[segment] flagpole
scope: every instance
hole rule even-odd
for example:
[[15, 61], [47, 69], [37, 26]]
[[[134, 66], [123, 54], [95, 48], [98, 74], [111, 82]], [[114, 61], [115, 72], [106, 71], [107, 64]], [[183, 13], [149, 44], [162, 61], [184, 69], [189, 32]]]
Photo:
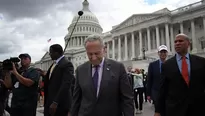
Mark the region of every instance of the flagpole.
[[78, 14], [79, 15], [77, 20], [71, 33], [66, 43], [63, 53], [65, 53], [67, 47], [73, 33], [78, 22], [80, 18], [83, 14], [83, 11], [79, 11]]

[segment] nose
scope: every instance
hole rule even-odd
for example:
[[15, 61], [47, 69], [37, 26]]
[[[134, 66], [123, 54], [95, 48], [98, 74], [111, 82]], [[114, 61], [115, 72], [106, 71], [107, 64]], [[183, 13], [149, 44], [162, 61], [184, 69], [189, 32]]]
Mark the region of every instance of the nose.
[[96, 55], [92, 55], [91, 58], [92, 60], [96, 60], [97, 59]]

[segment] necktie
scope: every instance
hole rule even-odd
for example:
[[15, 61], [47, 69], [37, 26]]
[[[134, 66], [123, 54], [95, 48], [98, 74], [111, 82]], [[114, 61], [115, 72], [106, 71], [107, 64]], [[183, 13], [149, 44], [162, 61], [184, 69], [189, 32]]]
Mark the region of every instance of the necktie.
[[188, 69], [188, 65], [186, 61], [186, 57], [182, 57], [182, 75], [184, 79], [188, 86], [189, 82], [189, 76]]
[[98, 70], [99, 66], [94, 66], [95, 68], [95, 72], [93, 76], [94, 88], [95, 86], [96, 93], [97, 91], [98, 85], [98, 81], [99, 77]]
[[51, 67], [49, 75], [49, 80], [50, 78], [52, 73], [54, 68], [55, 68], [56, 64], [57, 63], [53, 63], [52, 67]]
[[160, 72], [161, 74], [162, 63], [160, 63]]

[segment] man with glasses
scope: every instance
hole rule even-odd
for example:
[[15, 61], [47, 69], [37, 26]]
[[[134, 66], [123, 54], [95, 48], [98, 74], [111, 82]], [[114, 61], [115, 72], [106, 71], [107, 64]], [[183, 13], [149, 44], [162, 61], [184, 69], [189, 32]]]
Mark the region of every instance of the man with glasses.
[[149, 101], [153, 100], [153, 104], [155, 104], [157, 96], [159, 91], [160, 85], [160, 78], [161, 70], [161, 66], [165, 61], [167, 57], [168, 53], [167, 47], [164, 45], [160, 45], [162, 46], [159, 46], [158, 50], [159, 60], [155, 61], [150, 63], [148, 69], [148, 75], [147, 80], [148, 78], [147, 85], [147, 98]]

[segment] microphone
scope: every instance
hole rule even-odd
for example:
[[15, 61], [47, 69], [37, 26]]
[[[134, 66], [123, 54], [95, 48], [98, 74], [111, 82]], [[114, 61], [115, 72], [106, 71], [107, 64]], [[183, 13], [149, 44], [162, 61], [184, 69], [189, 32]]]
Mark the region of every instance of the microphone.
[[84, 15], [83, 14], [83, 11], [79, 11], [78, 14], [80, 16]]
[[83, 14], [83, 11], [79, 11], [78, 14], [79, 15], [73, 29], [71, 32], [71, 33], [66, 43], [66, 45], [64, 49], [63, 53], [65, 53], [66, 49], [71, 38], [77, 24], [80, 18]]

